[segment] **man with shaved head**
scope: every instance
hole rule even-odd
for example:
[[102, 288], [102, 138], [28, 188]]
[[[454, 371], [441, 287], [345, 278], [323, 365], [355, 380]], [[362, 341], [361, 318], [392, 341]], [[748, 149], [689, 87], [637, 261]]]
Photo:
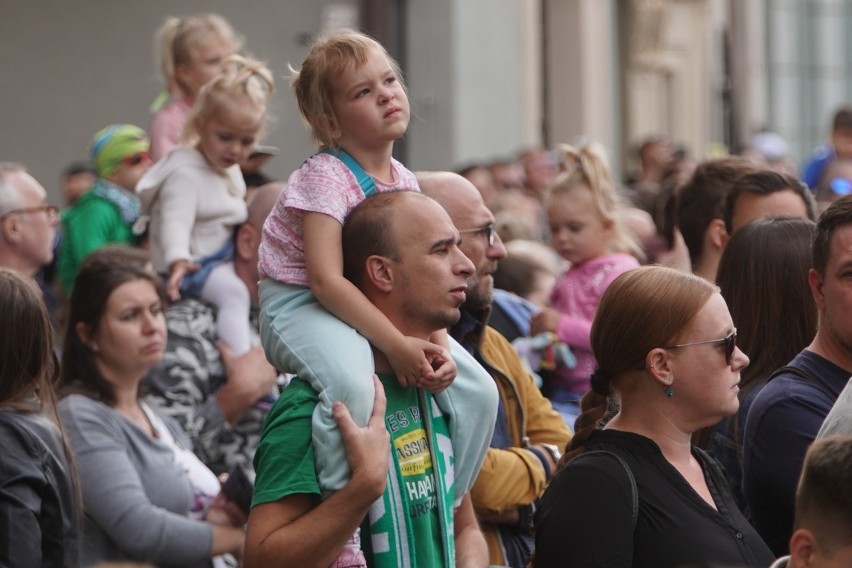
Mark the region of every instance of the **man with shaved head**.
[[449, 329], [452, 336], [474, 356], [493, 378], [500, 394], [500, 404], [491, 447], [470, 496], [489, 545], [489, 560], [492, 565], [526, 567], [532, 550], [532, 520], [538, 500], [556, 469], [556, 464], [570, 438], [570, 432], [561, 417], [541, 393], [510, 343], [488, 324], [493, 298], [493, 275], [499, 261], [506, 256], [506, 250], [494, 227], [494, 217], [474, 185], [462, 176], [447, 172], [418, 172], [417, 177], [422, 191], [440, 203], [449, 214], [462, 238], [460, 249], [473, 262], [474, 271], [468, 279], [467, 298], [461, 308], [461, 319]]

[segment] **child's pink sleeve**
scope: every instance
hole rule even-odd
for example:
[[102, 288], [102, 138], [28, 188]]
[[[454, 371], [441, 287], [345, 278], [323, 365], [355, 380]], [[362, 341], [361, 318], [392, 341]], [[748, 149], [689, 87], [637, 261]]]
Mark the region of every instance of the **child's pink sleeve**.
[[591, 350], [590, 338], [590, 334], [592, 322], [580, 317], [566, 315], [562, 315], [557, 328], [556, 333], [560, 340], [570, 346], [587, 350]]

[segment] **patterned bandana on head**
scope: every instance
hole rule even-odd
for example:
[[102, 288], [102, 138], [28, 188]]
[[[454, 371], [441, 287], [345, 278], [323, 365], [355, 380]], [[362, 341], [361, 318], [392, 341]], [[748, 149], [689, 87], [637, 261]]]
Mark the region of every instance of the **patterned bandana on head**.
[[128, 157], [141, 152], [148, 152], [150, 144], [146, 134], [141, 128], [128, 124], [113, 124], [101, 130], [93, 137], [90, 148], [91, 156], [100, 177], [105, 178], [113, 174], [124, 158]]

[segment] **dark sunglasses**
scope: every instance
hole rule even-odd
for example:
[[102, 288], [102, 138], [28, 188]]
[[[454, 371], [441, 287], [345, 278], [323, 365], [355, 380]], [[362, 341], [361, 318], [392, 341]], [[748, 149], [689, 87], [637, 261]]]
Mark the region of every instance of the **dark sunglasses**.
[[731, 364], [734, 351], [736, 346], [737, 331], [735, 327], [730, 334], [723, 338], [703, 341], [680, 344], [663, 347], [663, 349], [671, 349], [683, 347], [707, 344], [717, 344], [724, 343], [725, 347], [725, 356], [727, 364]]
[[124, 157], [122, 160], [123, 163], [129, 166], [136, 166], [143, 162], [151, 159], [149, 152], [140, 152], [138, 153]]
[[492, 224], [487, 225], [489, 226], [484, 227], [461, 230], [457, 231], [461, 234], [469, 233], [476, 234], [485, 234], [489, 248], [494, 245], [496, 233], [496, 227]]

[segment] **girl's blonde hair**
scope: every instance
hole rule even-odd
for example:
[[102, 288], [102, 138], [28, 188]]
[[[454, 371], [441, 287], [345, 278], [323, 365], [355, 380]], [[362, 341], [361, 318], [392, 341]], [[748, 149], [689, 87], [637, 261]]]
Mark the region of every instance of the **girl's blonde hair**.
[[241, 111], [254, 111], [259, 115], [265, 115], [269, 98], [274, 91], [274, 81], [271, 71], [261, 62], [251, 58], [234, 55], [228, 58], [227, 70], [207, 83], [199, 92], [181, 138], [181, 144], [193, 145], [198, 142], [199, 128], [213, 117], [222, 105], [232, 103], [234, 98], [238, 98]]
[[604, 147], [596, 143], [588, 143], [578, 149], [566, 144], [557, 145], [557, 150], [560, 154], [562, 172], [550, 186], [545, 197], [545, 207], [549, 206], [554, 200], [564, 196], [577, 187], [586, 187], [591, 191], [594, 207], [601, 219], [611, 223], [611, 238], [607, 245], [611, 251], [631, 254], [641, 262], [646, 261], [646, 255], [634, 236], [624, 225], [620, 215], [624, 207], [615, 187]]
[[167, 17], [155, 35], [155, 46], [156, 62], [164, 78], [166, 85], [170, 92], [176, 87], [185, 95], [190, 94], [188, 86], [179, 84], [174, 72], [178, 65], [190, 65], [196, 49], [212, 37], [218, 37], [232, 44], [236, 52], [242, 47], [242, 38], [238, 36], [228, 21], [220, 15], [211, 13], [190, 16], [185, 18]]
[[378, 52], [385, 56], [402, 87], [405, 88], [401, 71], [397, 62], [392, 58], [381, 44], [374, 39], [360, 32], [352, 30], [343, 30], [316, 40], [303, 62], [300, 71], [289, 66], [291, 74], [291, 87], [295, 94], [301, 115], [311, 129], [316, 142], [321, 146], [336, 149], [336, 143], [334, 133], [337, 128], [337, 121], [332, 102], [336, 78], [350, 66], [360, 67], [365, 63], [371, 53]]

